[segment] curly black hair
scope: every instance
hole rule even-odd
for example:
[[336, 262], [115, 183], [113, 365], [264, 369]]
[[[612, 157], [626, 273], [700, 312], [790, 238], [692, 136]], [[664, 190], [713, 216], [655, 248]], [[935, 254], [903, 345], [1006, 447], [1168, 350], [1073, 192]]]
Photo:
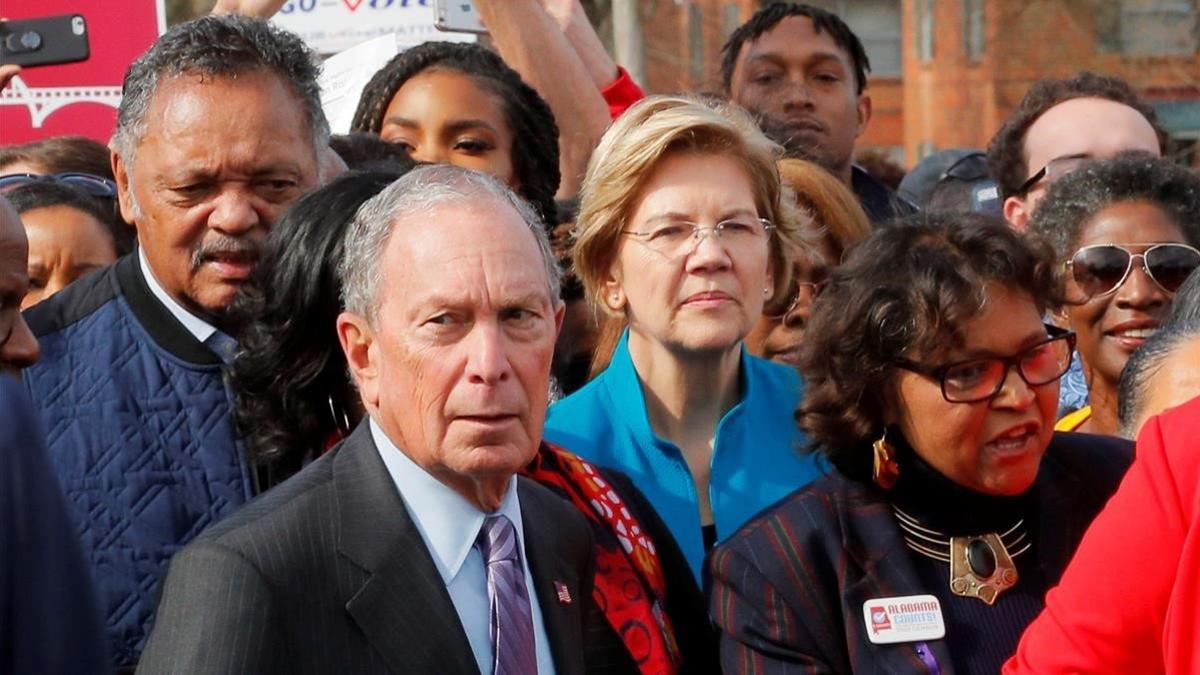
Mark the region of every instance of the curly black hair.
[[1067, 79], [1044, 78], [1034, 83], [988, 144], [988, 162], [991, 176], [998, 181], [1002, 199], [1016, 195], [1030, 173], [1024, 147], [1026, 134], [1035, 121], [1051, 108], [1066, 101], [1078, 98], [1102, 98], [1131, 107], [1143, 115], [1155, 130], [1159, 141], [1160, 151], [1165, 152], [1167, 136], [1158, 123], [1154, 109], [1141, 98], [1129, 83], [1119, 77], [1087, 71], [1082, 71]]
[[1100, 212], [1116, 203], [1134, 201], [1150, 202], [1162, 209], [1181, 229], [1188, 245], [1200, 246], [1200, 177], [1187, 168], [1142, 151], [1125, 151], [1111, 158], [1092, 160], [1051, 184], [1028, 223], [1028, 232], [1045, 240], [1052, 246], [1059, 262], [1065, 261], [1074, 253], [1083, 234], [1083, 227]]
[[806, 379], [806, 395], [795, 415], [799, 426], [807, 432], [812, 448], [820, 450], [848, 477], [869, 482], [871, 473], [870, 442], [882, 435], [897, 358], [928, 359], [962, 345], [964, 325], [983, 310], [989, 281], [1026, 292], [1041, 311], [1057, 301], [1052, 257], [1044, 244], [1024, 239], [997, 216], [979, 213], [936, 213], [912, 215], [878, 230], [851, 250], [845, 262], [834, 271], [830, 284], [817, 300], [802, 345], [800, 368]]
[[353, 132], [379, 133], [387, 107], [401, 87], [411, 78], [429, 69], [456, 71], [472, 77], [480, 87], [497, 96], [503, 105], [505, 118], [513, 134], [513, 165], [519, 185], [517, 192], [537, 209], [544, 222], [551, 226], [557, 222], [554, 199], [560, 181], [558, 128], [549, 106], [527, 83], [496, 54], [477, 44], [469, 43], [428, 42], [402, 52], [376, 73], [363, 90], [351, 127]]
[[811, 19], [815, 33], [827, 32], [838, 46], [851, 58], [856, 78], [857, 93], [862, 95], [867, 83], [867, 74], [870, 70], [870, 62], [862, 42], [841, 18], [829, 11], [806, 4], [790, 2], [775, 2], [762, 7], [753, 14], [750, 19], [733, 31], [721, 49], [721, 74], [724, 92], [729, 93], [737, 60], [744, 44], [757, 39], [774, 28], [783, 19], [793, 16], [801, 16]]
[[239, 296], [235, 309], [244, 322], [237, 353], [230, 375], [230, 388], [235, 394], [234, 418], [252, 463], [268, 469], [271, 484], [289, 476], [322, 450], [325, 442], [338, 432], [348, 432], [358, 401], [335, 330], [335, 321], [342, 308], [337, 267], [343, 256], [345, 232], [358, 207], [392, 183], [413, 165], [392, 171], [348, 172], [324, 187], [297, 200], [272, 228], [251, 288]]

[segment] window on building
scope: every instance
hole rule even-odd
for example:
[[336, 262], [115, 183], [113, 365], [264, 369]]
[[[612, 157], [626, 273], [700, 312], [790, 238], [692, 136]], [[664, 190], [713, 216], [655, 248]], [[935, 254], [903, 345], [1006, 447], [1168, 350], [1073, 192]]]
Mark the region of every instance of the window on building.
[[863, 43], [872, 67], [872, 74], [880, 76], [899, 76], [902, 72], [901, 49], [901, 0], [809, 0], [809, 4], [829, 10], [841, 17]]
[[1194, 0], [1118, 0], [1114, 2], [1100, 3], [1096, 15], [1098, 48], [1105, 52], [1118, 52], [1128, 56], [1189, 56], [1198, 52], [1198, 12]]
[[934, 18], [935, 0], [915, 0], [916, 14], [917, 54], [920, 61], [931, 61], [934, 57]]
[[965, 55], [970, 62], [977, 62], [982, 59], [986, 48], [984, 5], [984, 0], [962, 0], [963, 32], [963, 42]]
[[722, 24], [722, 40], [723, 42], [742, 24], [740, 6], [736, 3], [731, 2], [725, 4], [723, 9]]

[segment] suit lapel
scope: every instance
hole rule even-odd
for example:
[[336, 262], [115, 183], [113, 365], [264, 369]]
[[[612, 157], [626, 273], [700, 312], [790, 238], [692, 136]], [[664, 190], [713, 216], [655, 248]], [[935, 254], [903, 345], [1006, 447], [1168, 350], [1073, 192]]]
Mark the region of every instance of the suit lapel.
[[335, 460], [334, 477], [339, 523], [339, 552], [371, 576], [345, 603], [348, 612], [393, 672], [434, 672], [478, 675], [479, 670], [455, 608], [421, 536], [410, 517], [371, 438], [366, 419], [346, 441]]
[[[518, 482], [525, 543], [532, 579], [556, 670], [559, 675], [581, 674], [583, 661], [582, 625], [583, 607], [591, 599], [584, 596], [579, 577], [579, 571], [561, 555], [556, 544], [555, 532], [561, 531], [550, 514], [562, 508], [562, 504], [545, 504], [545, 499], [558, 499], [521, 477]], [[565, 598], [560, 599], [559, 592], [562, 587], [566, 590]]]
[[[857, 572], [846, 571], [847, 584], [843, 591], [846, 631], [852, 656], [855, 650], [866, 650], [873, 654], [878, 665], [875, 672], [894, 673], [929, 672], [917, 649], [920, 643], [870, 644], [862, 609], [868, 600], [890, 597], [927, 594], [931, 591], [922, 587], [910, 563], [907, 550], [888, 504], [873, 489], [855, 485], [851, 494], [847, 496], [848, 512], [845, 516], [843, 545], [852, 566], [857, 566]], [[950, 655], [944, 640], [932, 640], [925, 643], [936, 660], [942, 675], [951, 675], [953, 671]], [[859, 578], [851, 581], [855, 573]]]

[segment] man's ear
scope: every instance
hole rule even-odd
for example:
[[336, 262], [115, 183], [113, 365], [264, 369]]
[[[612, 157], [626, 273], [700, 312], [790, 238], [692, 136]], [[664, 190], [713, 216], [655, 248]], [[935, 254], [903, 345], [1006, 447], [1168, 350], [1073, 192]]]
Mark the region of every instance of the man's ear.
[[369, 412], [378, 407], [379, 395], [379, 374], [376, 341], [376, 337], [369, 321], [357, 314], [347, 311], [340, 314], [336, 321], [336, 331], [350, 372], [360, 393], [364, 405]]
[[135, 223], [134, 217], [136, 210], [133, 206], [134, 202], [128, 168], [120, 154], [110, 148], [110, 159], [115, 181], [118, 191], [118, 201], [122, 218], [128, 223]]
[[858, 95], [857, 104], [856, 104], [858, 123], [856, 134], [856, 138], [860, 137], [867, 129], [872, 113], [872, 100], [869, 94], [864, 91], [863, 93]]
[[566, 303], [562, 302], [558, 306], [554, 313], [555, 331], [556, 341], [561, 332], [561, 330], [564, 322], [566, 310]]
[[1019, 232], [1024, 232], [1030, 216], [1025, 199], [1015, 196], [1011, 196], [1006, 198], [1003, 204], [1003, 213], [1005, 218], [1012, 227]]

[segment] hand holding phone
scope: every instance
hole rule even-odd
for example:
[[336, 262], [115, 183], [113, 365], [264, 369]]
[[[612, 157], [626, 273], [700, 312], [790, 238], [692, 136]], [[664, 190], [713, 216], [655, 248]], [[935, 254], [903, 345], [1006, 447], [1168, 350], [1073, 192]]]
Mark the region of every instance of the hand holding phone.
[[21, 20], [7, 20], [0, 23], [0, 64], [13, 64], [27, 67], [32, 66], [68, 63], [86, 60], [90, 54], [86, 21], [82, 15], [76, 14]]

